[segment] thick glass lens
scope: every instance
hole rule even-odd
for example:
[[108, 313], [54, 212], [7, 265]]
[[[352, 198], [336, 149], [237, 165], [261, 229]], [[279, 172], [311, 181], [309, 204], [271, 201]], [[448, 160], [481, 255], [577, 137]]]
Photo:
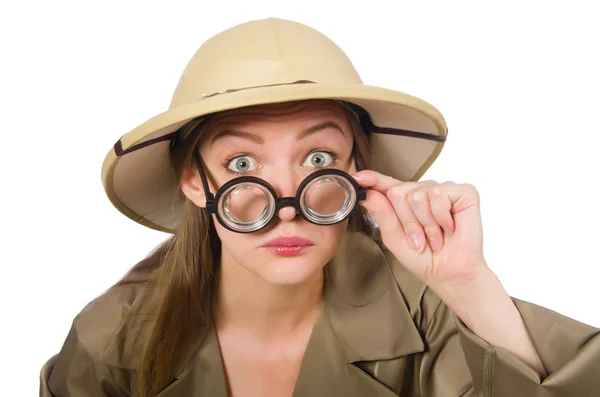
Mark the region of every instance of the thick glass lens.
[[223, 220], [233, 228], [242, 231], [250, 231], [255, 230], [263, 226], [273, 214], [275, 210], [274, 198], [265, 187], [254, 183], [242, 183], [230, 187], [221, 197], [219, 204], [219, 214]]
[[337, 175], [323, 175], [310, 182], [305, 188], [300, 199], [300, 206], [305, 215], [311, 220], [320, 224], [331, 224], [336, 223], [344, 219], [350, 212], [353, 208], [356, 201], [356, 193], [354, 188], [350, 182], [345, 178]]

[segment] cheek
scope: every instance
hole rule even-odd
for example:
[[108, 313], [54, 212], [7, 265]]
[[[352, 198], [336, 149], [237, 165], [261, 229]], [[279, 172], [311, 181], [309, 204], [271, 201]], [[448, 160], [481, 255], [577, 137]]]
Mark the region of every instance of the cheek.
[[237, 233], [226, 229], [215, 219], [215, 215], [212, 215], [216, 230], [219, 237], [223, 246], [230, 252], [235, 256], [244, 255], [251, 247], [252, 235], [250, 234]]
[[333, 256], [337, 250], [340, 244], [347, 229], [348, 221], [345, 221], [331, 226], [325, 227], [319, 227], [321, 234], [321, 240], [323, 245], [323, 249], [327, 252], [328, 255]]

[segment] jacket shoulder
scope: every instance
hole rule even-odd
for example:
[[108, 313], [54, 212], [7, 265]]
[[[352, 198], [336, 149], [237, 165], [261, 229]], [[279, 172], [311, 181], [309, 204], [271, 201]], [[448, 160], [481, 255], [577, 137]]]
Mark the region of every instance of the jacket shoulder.
[[60, 351], [44, 364], [40, 373], [40, 396], [129, 396], [136, 386], [135, 370], [137, 366], [147, 327], [151, 315], [147, 308], [148, 287], [140, 284], [125, 284], [112, 287], [104, 293], [87, 304], [74, 319], [68, 334]]
[[136, 369], [142, 349], [144, 345], [153, 319], [153, 315], [150, 305], [152, 287], [146, 284], [138, 283], [115, 285], [87, 304], [75, 318], [72, 327], [81, 347], [91, 358], [108, 366], [132, 370]]

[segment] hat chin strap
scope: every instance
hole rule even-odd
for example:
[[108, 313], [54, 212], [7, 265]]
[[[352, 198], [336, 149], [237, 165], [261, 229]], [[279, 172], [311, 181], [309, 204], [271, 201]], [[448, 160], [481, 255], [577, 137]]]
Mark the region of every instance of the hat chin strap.
[[368, 112], [362, 107], [350, 102], [342, 101], [337, 101], [347, 108], [354, 114], [355, 114], [364, 133], [368, 136], [372, 135], [374, 133], [400, 136], [404, 136], [440, 142], [445, 142], [447, 137], [434, 134], [402, 129], [387, 127], [381, 127], [374, 124]]

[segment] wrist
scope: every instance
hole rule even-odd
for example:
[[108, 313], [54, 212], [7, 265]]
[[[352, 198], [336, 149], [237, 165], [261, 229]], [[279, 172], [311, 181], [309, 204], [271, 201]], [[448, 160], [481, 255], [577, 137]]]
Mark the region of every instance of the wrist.
[[490, 270], [483, 271], [461, 286], [456, 285], [450, 288], [446, 287], [441, 297], [449, 308], [453, 311], [472, 332], [491, 345], [505, 349], [514, 354], [533, 368], [543, 377], [547, 376], [544, 366], [531, 339], [522, 317], [512, 299], [505, 290], [497, 276]]
[[490, 317], [496, 317], [501, 313], [506, 313], [514, 308], [514, 304], [495, 273], [488, 266], [481, 266], [477, 272], [467, 279], [459, 282], [449, 283], [442, 288], [439, 294], [444, 303], [472, 330], [478, 329], [484, 327]]

